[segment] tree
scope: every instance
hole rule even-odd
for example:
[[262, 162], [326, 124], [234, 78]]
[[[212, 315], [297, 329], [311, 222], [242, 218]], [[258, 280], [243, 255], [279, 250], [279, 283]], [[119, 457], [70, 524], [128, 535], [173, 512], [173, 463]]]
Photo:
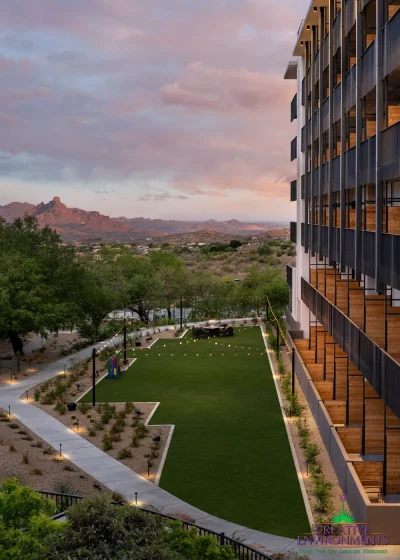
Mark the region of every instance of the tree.
[[282, 314], [288, 302], [289, 294], [289, 289], [287, 284], [279, 269], [273, 268], [269, 266], [260, 271], [256, 265], [252, 265], [248, 270], [242, 282], [238, 283], [235, 287], [233, 297], [237, 304], [244, 310], [250, 307], [256, 311], [259, 316], [261, 308], [265, 306], [267, 293], [276, 314]]
[[58, 233], [46, 226], [40, 229], [37, 221], [32, 216], [9, 223], [0, 218], [0, 300], [1, 304], [0, 327], [0, 336], [6, 335], [10, 338], [15, 353], [23, 351], [21, 337], [30, 332], [45, 335], [48, 330], [54, 331], [73, 324], [77, 311], [71, 295], [74, 291], [74, 284], [79, 266], [74, 260], [74, 248], [62, 245]]
[[234, 239], [230, 241], [229, 245], [234, 249], [236, 249], [242, 245], [242, 242]]
[[123, 289], [123, 297], [124, 305], [138, 314], [141, 321], [148, 325], [150, 311], [156, 307], [162, 296], [162, 288], [159, 277], [156, 273], [151, 261], [148, 257], [138, 257], [127, 255], [122, 255], [115, 263], [115, 274], [119, 274]]
[[63, 523], [53, 521], [50, 516], [55, 514], [55, 505], [49, 500], [43, 497], [29, 487], [25, 487], [16, 479], [8, 479], [0, 485], [0, 559], [5, 560], [41, 560], [48, 547], [43, 543], [47, 537], [63, 530]]
[[49, 551], [43, 560], [97, 560], [101, 558], [115, 558], [131, 560], [198, 560], [206, 558], [210, 560], [235, 560], [235, 555], [229, 546], [220, 546], [216, 540], [208, 536], [199, 536], [196, 530], [188, 532], [183, 529], [181, 522], [169, 522], [158, 516], [146, 514], [138, 509], [127, 505], [117, 506], [109, 503], [105, 497], [96, 496], [82, 500], [68, 510], [65, 530], [58, 535], [53, 535], [45, 541]]
[[114, 309], [118, 308], [123, 298], [121, 282], [118, 281], [113, 272], [113, 266], [114, 260], [110, 261], [96, 261], [90, 264], [90, 266], [81, 271], [79, 279], [79, 288], [77, 291], [77, 302], [80, 311], [79, 318], [77, 322], [79, 329], [81, 335], [93, 341], [98, 340], [100, 335], [100, 327], [102, 322]]
[[162, 251], [154, 253], [150, 256], [150, 261], [153, 266], [157, 276], [161, 289], [160, 295], [161, 297], [159, 306], [167, 308], [168, 318], [171, 319], [171, 307], [177, 304], [188, 295], [188, 285], [189, 283], [187, 270], [182, 260], [172, 253]]
[[265, 244], [264, 244], [259, 247], [258, 246], [257, 253], [261, 256], [268, 256], [272, 254], [272, 250], [269, 245]]

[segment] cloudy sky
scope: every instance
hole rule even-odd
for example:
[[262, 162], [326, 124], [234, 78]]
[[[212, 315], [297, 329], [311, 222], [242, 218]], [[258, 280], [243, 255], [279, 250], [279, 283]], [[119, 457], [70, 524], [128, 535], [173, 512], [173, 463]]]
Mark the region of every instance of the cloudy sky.
[[295, 81], [283, 81], [283, 74], [292, 52], [299, 23], [307, 8], [308, 0], [7, 0], [0, 3], [0, 205], [16, 200], [37, 203], [58, 195], [67, 205], [96, 210], [114, 216], [137, 216], [185, 219], [234, 218], [252, 220], [289, 219], [294, 208], [288, 201], [288, 185], [296, 170], [289, 160], [290, 141], [297, 133], [290, 121], [290, 102], [294, 94]]

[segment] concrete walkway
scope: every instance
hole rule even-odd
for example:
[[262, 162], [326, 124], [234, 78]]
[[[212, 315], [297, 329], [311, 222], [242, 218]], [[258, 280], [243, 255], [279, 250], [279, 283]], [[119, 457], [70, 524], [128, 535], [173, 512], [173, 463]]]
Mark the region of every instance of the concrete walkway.
[[[262, 545], [269, 551], [281, 551], [288, 548], [294, 542], [290, 539], [249, 529], [213, 516], [181, 500], [142, 477], [86, 440], [40, 409], [20, 399], [20, 396], [37, 384], [52, 378], [64, 371], [64, 365], [68, 367], [79, 360], [91, 355], [93, 347], [102, 347], [105, 343], [99, 343], [78, 353], [48, 365], [38, 374], [6, 386], [2, 386], [0, 393], [0, 407], [8, 411], [9, 405], [13, 415], [50, 445], [58, 450], [61, 442], [63, 455], [78, 467], [113, 491], [120, 493], [126, 499], [134, 503], [137, 492], [138, 505], [150, 505], [165, 513], [189, 515], [198, 524], [206, 528], [237, 538], [250, 545], [255, 544]], [[115, 337], [113, 343], [121, 342], [120, 337]]]

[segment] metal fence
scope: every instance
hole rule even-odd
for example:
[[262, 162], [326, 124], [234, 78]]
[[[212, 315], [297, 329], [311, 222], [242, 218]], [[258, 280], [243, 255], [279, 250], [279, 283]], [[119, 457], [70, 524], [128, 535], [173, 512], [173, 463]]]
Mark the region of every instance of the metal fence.
[[[231, 546], [238, 560], [274, 560], [270, 556], [231, 537], [227, 536], [223, 532], [219, 533], [187, 521], [183, 520], [152, 510], [141, 507], [136, 508], [149, 515], [153, 515], [173, 521], [179, 521], [184, 529], [189, 530], [194, 527], [200, 535], [209, 535], [215, 538], [221, 546]], [[36, 491], [40, 494], [49, 499], [53, 500], [56, 504], [58, 511], [64, 511], [84, 498], [77, 495], [69, 495], [52, 492], [40, 491]], [[120, 505], [115, 502], [115, 505]]]

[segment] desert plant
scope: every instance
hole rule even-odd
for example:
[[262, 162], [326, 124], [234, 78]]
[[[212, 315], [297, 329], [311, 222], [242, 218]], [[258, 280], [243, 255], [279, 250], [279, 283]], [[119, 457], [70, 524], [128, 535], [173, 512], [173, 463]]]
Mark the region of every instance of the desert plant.
[[88, 429], [88, 436], [93, 437], [95, 437], [97, 435], [97, 431], [94, 426], [89, 426]]
[[98, 421], [94, 423], [94, 429], [96, 429], [98, 431], [102, 431], [104, 428], [104, 424], [100, 421]]
[[54, 408], [55, 411], [59, 412], [60, 415], [64, 415], [67, 411], [67, 408], [65, 404], [61, 401], [57, 401], [57, 402]]
[[317, 444], [309, 444], [305, 450], [305, 457], [309, 464], [310, 465], [314, 465], [316, 461], [316, 458], [320, 452], [319, 448]]
[[67, 463], [68, 464], [65, 464], [63, 468], [65, 471], [74, 472], [75, 470], [72, 465], [71, 465]]
[[9, 426], [9, 428], [14, 429], [20, 428], [19, 427], [19, 425], [15, 423], [10, 423]]
[[136, 428], [136, 435], [139, 439], [143, 439], [145, 437], [148, 432], [148, 430], [144, 424], [145, 423], [139, 422]]
[[40, 468], [35, 468], [31, 471], [32, 473], [32, 474], [40, 476], [41, 474], [42, 476], [42, 472]]
[[102, 440], [102, 447], [103, 451], [108, 451], [112, 449], [113, 447], [113, 441], [110, 435], [106, 433], [103, 437]]
[[83, 414], [87, 414], [88, 412], [92, 407], [89, 403], [81, 402], [78, 405], [78, 410]]
[[9, 451], [11, 452], [15, 452], [16, 450], [15, 446], [13, 444], [9, 444]]
[[126, 459], [128, 458], [132, 458], [132, 454], [131, 450], [127, 448], [123, 448], [118, 452], [117, 459], [120, 460]]
[[139, 447], [139, 439], [137, 435], [135, 433], [132, 438], [132, 441], [131, 446], [135, 448]]
[[117, 503], [118, 504], [122, 504], [126, 503], [126, 501], [123, 496], [119, 493], [114, 491], [111, 496], [113, 502]]
[[27, 451], [23, 453], [22, 459], [22, 463], [25, 464], [29, 464], [30, 460], [29, 452]]
[[76, 495], [78, 494], [78, 490], [77, 488], [72, 481], [62, 476], [60, 478], [53, 480], [53, 487], [54, 491], [60, 494], [72, 495]]
[[34, 399], [35, 401], [39, 401], [41, 393], [39, 389], [40, 388], [36, 388], [34, 392]]

